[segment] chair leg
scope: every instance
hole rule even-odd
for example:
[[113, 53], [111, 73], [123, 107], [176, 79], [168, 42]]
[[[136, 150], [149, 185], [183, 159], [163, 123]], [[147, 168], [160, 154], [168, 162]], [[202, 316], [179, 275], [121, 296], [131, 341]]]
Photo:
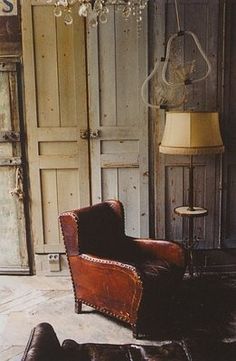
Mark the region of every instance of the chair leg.
[[75, 299], [75, 313], [79, 314], [80, 312], [81, 314], [82, 308], [82, 302], [77, 299]]

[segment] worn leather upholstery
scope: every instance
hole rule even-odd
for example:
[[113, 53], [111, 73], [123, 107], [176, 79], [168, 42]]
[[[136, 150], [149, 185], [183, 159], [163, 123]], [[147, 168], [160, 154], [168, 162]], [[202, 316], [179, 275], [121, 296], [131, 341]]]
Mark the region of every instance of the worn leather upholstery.
[[173, 295], [183, 276], [185, 269], [185, 252], [181, 246], [173, 242], [149, 239], [139, 239], [127, 236], [124, 229], [124, 210], [121, 202], [116, 200], [110, 200], [92, 206], [63, 213], [59, 216], [74, 289], [76, 312], [80, 313], [82, 303], [89, 305], [102, 312], [126, 322], [132, 327], [136, 337], [140, 327], [148, 316], [155, 317], [163, 313], [162, 306], [167, 305], [166, 301]]
[[187, 361], [185, 353], [182, 347], [178, 343], [172, 342], [162, 346], [145, 346], [128, 344], [124, 345], [102, 344], [90, 343], [80, 344], [72, 340], [65, 340], [61, 347], [52, 326], [47, 323], [42, 323], [35, 327], [32, 332], [23, 356], [22, 361], [103, 361], [182, 361]]
[[22, 361], [44, 361], [48, 360], [53, 361], [58, 361], [62, 359], [62, 350], [59, 342], [55, 332], [50, 324], [46, 323], [41, 323], [32, 330], [23, 356]]

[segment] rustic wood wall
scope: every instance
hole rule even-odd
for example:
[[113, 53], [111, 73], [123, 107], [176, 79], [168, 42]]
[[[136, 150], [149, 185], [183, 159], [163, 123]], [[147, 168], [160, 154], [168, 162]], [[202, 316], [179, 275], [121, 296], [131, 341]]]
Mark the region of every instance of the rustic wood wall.
[[[164, 111], [158, 111], [150, 110], [151, 134], [155, 134], [154, 140], [151, 137], [151, 162], [154, 170], [153, 177], [153, 214], [154, 212], [153, 234], [158, 237], [172, 239], [183, 240], [187, 239], [188, 222], [174, 214], [174, 208], [187, 203], [188, 195], [188, 167], [189, 161], [188, 157], [163, 155], [158, 153], [158, 146], [162, 137], [164, 125]], [[187, 102], [180, 109], [199, 111], [220, 111], [221, 102], [219, 98], [218, 90], [221, 86], [219, 77], [220, 69], [220, 50], [221, 45], [219, 36], [222, 32], [222, 24], [220, 20], [223, 16], [222, 3], [216, 0], [186, 1], [178, 1], [181, 28], [195, 32], [208, 56], [212, 66], [212, 71], [209, 77], [203, 82], [188, 86], [188, 95]], [[194, 200], [196, 205], [206, 207], [209, 212], [207, 217], [195, 220], [194, 233], [198, 240], [198, 247], [203, 248], [215, 248], [220, 246], [221, 238], [219, 227], [221, 220], [221, 194], [220, 187], [221, 183], [220, 174], [221, 157], [213, 155], [194, 157]], [[149, 29], [150, 69], [152, 68], [156, 60], [165, 55], [165, 47], [169, 36], [177, 31], [177, 24], [175, 16], [174, 1], [151, 1], [149, 12]], [[194, 58], [196, 69], [196, 77], [205, 73], [205, 66], [195, 45], [189, 38], [180, 37], [174, 46], [176, 46], [175, 53], [178, 62], [186, 63]], [[150, 85], [150, 97], [152, 102], [156, 102], [156, 95], [158, 84], [157, 76]]]
[[225, 73], [224, 82], [223, 105], [224, 122], [223, 123], [223, 131], [226, 148], [224, 159], [224, 167], [223, 171], [224, 175], [223, 190], [223, 236], [222, 247], [231, 247], [235, 248], [236, 244], [236, 106], [235, 102], [236, 92], [236, 15], [236, 0], [226, 0], [226, 17], [225, 22], [226, 26], [225, 49], [224, 67]]

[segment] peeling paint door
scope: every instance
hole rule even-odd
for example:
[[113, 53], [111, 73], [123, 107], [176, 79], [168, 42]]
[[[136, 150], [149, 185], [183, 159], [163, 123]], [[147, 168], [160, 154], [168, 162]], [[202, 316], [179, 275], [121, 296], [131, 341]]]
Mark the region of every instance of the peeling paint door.
[[78, 16], [73, 6], [74, 23], [70, 26], [65, 26], [63, 19], [55, 17], [53, 11], [53, 5], [37, 1], [22, 2], [22, 33], [23, 47], [26, 120], [30, 186], [31, 220], [31, 228], [35, 254], [35, 266], [37, 274], [46, 272], [50, 275], [50, 254], [55, 254], [58, 261], [58, 271], [66, 271], [65, 249], [58, 221], [58, 216], [61, 212], [86, 206], [90, 203], [89, 190], [89, 169], [88, 142], [81, 139], [80, 133], [81, 129], [87, 129], [87, 100], [86, 79], [84, 25], [82, 18]]
[[24, 208], [23, 173], [22, 160], [22, 148], [21, 139], [22, 123], [20, 125], [18, 88], [19, 84], [18, 79], [17, 63], [12, 61], [0, 61], [0, 274], [17, 273], [29, 274], [29, 272], [26, 237], [26, 226]]
[[125, 208], [126, 222], [126, 231], [128, 235], [137, 237], [141, 236], [145, 237], [149, 236], [148, 186], [149, 182], [148, 171], [148, 112], [141, 99], [141, 86], [147, 74], [147, 23], [146, 14], [144, 14], [141, 29], [137, 29], [136, 19], [132, 17], [125, 21], [120, 10], [116, 7], [111, 6], [109, 10], [108, 23], [100, 25], [98, 29], [87, 26], [88, 43], [88, 74], [90, 134], [92, 202], [97, 203], [104, 200], [113, 198], [121, 200]]

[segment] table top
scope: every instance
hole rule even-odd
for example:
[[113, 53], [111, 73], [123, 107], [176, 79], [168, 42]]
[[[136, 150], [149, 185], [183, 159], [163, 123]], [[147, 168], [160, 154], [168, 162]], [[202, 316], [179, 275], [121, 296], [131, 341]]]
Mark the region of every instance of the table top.
[[195, 217], [199, 217], [206, 216], [208, 214], [208, 210], [206, 208], [198, 207], [193, 207], [193, 210], [191, 210], [190, 211], [189, 206], [179, 206], [181, 207], [176, 207], [174, 210], [175, 213], [182, 216]]

